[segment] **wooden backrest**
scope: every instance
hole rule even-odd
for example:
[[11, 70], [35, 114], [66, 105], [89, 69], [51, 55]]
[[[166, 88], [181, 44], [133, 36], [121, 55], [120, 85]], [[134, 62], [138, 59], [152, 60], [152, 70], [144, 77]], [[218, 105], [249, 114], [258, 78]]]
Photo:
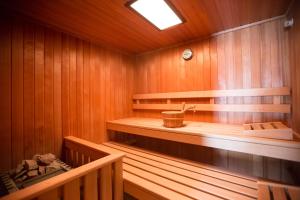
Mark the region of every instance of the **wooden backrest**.
[[[283, 100], [282, 96], [290, 96], [291, 92], [290, 88], [286, 87], [281, 87], [279, 88], [259, 88], [245, 89], [223, 90], [194, 91], [178, 92], [163, 93], [159, 93], [137, 94], [133, 95], [133, 100], [135, 101], [133, 105], [133, 109], [152, 110], [179, 110], [182, 108], [182, 104], [176, 103], [172, 103], [172, 99], [176, 99], [178, 103], [178, 99], [183, 99], [182, 102], [184, 102], [184, 99], [204, 99], [202, 98], [210, 99], [210, 104], [202, 104], [194, 103], [190, 105], [185, 105], [187, 106], [196, 105], [195, 111], [215, 111], [238, 112], [266, 112], [291, 113], [291, 104], [282, 104]], [[215, 98], [225, 98], [228, 97], [273, 97], [273, 103], [269, 104], [215, 104]], [[162, 103], [149, 103], [149, 101], [157, 100], [161, 99], [162, 101], [167, 100]]]
[[67, 151], [66, 156], [67, 162], [71, 164], [73, 167], [80, 166], [76, 168], [64, 173], [31, 186], [1, 198], [1, 200], [28, 200], [32, 199], [43, 200], [57, 199], [72, 200], [80, 200], [82, 196], [85, 199], [98, 199], [113, 200], [111, 199], [119, 200], [123, 199], [122, 157], [123, 158], [125, 154], [108, 152], [95, 144], [75, 137], [70, 136], [65, 138], [65, 145], [64, 150]]

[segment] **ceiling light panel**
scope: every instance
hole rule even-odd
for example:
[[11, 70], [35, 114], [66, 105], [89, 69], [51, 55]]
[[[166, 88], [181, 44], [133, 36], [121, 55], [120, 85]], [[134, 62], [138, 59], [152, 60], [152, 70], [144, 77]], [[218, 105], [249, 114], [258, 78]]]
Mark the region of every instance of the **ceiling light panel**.
[[182, 21], [176, 14], [168, 4], [165, 0], [137, 0], [130, 4], [130, 7], [144, 17], [159, 29], [163, 30], [168, 28], [182, 23]]

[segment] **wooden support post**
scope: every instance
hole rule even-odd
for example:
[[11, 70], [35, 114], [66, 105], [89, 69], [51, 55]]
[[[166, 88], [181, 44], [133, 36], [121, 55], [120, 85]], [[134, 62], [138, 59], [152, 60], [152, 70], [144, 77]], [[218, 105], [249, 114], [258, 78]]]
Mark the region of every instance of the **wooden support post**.
[[115, 162], [114, 167], [114, 200], [123, 200], [123, 164], [122, 160]]
[[101, 195], [100, 193], [101, 199], [102, 200], [112, 200], [112, 169], [111, 165], [110, 165], [103, 167], [101, 170], [101, 174], [100, 189]]
[[58, 189], [53, 189], [55, 190], [52, 190], [48, 192], [43, 194], [36, 199], [41, 200], [58, 200]]
[[67, 200], [80, 200], [80, 179], [76, 179], [64, 185], [64, 193], [63, 191], [64, 198], [62, 199]]
[[84, 177], [84, 199], [93, 200], [97, 200], [98, 198], [97, 180], [97, 171], [94, 171], [88, 174]]

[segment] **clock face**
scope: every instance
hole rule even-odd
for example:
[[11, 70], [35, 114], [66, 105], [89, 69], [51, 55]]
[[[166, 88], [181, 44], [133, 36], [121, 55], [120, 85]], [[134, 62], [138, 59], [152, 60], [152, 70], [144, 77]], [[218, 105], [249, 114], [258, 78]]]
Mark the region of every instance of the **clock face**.
[[192, 54], [193, 54], [191, 49], [186, 49], [184, 50], [182, 55], [183, 59], [188, 60], [192, 58]]

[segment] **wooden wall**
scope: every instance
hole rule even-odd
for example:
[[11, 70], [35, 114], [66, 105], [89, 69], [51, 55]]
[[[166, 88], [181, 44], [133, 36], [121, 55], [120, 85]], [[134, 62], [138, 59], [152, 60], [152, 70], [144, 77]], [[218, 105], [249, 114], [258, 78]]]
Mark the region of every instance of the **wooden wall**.
[[[288, 53], [288, 32], [284, 30], [282, 24], [283, 20], [279, 19], [259, 25], [254, 26], [240, 30], [218, 35], [209, 39], [188, 44], [177, 47], [155, 51], [151, 53], [141, 55], [136, 58], [137, 68], [135, 72], [135, 93], [167, 92], [197, 90], [224, 89], [252, 88], [261, 87], [273, 87], [290, 86], [290, 77]], [[187, 117], [194, 120], [207, 121], [216, 121], [224, 123], [239, 123], [257, 121], [282, 120], [288, 119], [289, 116], [285, 116], [281, 114], [263, 114], [241, 113], [226, 113], [198, 112]], [[220, 98], [217, 103], [266, 103], [270, 102], [270, 98], [259, 98]], [[185, 61], [180, 57], [185, 48], [191, 48], [194, 54], [193, 58], [189, 61]], [[148, 115], [150, 113], [142, 112], [134, 112], [138, 115]], [[159, 117], [159, 112], [155, 113], [151, 115]]]
[[[284, 30], [282, 23], [284, 19], [279, 19], [235, 31], [217, 35], [205, 40], [197, 41], [187, 44], [171, 48], [156, 51], [136, 56], [135, 84], [134, 93], [166, 92], [195, 90], [228, 89], [290, 86], [290, 75], [288, 31]], [[147, 146], [155, 150], [159, 150], [179, 156], [185, 157], [205, 162], [246, 174], [290, 182], [293, 176], [289, 173], [296, 164], [275, 159], [227, 151], [174, 143], [154, 140], [152, 142], [143, 138], [138, 138], [137, 146]], [[246, 122], [254, 122], [278, 120], [290, 122], [290, 116], [282, 114], [267, 114], [211, 112], [197, 112], [196, 114], [190, 113], [186, 118], [191, 120], [239, 124]], [[273, 100], [269, 98], [222, 98], [218, 99], [216, 103], [269, 103]], [[135, 111], [133, 115], [144, 117], [160, 117], [160, 112], [150, 111]], [[191, 48], [194, 54], [193, 58], [189, 61], [185, 61], [180, 57], [185, 48]], [[290, 101], [290, 99], [283, 99], [284, 103]]]
[[294, 19], [294, 26], [289, 30], [290, 36], [289, 34], [290, 40], [290, 59], [292, 76], [291, 77], [291, 82], [293, 90], [292, 107], [293, 105], [292, 121], [293, 129], [299, 133], [300, 133], [300, 103], [299, 105], [300, 99], [300, 44], [300, 11], [299, 13], [300, 7], [300, 2], [298, 1], [294, 1], [293, 9], [291, 11], [289, 15], [289, 17], [293, 17]]
[[0, 171], [12, 167], [25, 158], [30, 158], [36, 153], [52, 152], [59, 155], [61, 148], [63, 136], [72, 135], [87, 139], [94, 142], [102, 142], [106, 140], [105, 127], [105, 120], [129, 116], [131, 112], [130, 99], [132, 95], [133, 63], [130, 57], [98, 47], [92, 44], [59, 32], [53, 31], [46, 28], [19, 20], [1, 17], [0, 22], [0, 130]]
[[[156, 117], [160, 116], [158, 112], [131, 112], [131, 98], [133, 93], [163, 92], [176, 91], [288, 86], [293, 85], [293, 127], [299, 131], [300, 110], [295, 102], [299, 101], [299, 63], [299, 47], [296, 45], [299, 39], [299, 26], [295, 26], [290, 33], [282, 28], [282, 19], [276, 20], [236, 31], [222, 34], [203, 40], [171, 48], [159, 50], [137, 56], [134, 61], [131, 57], [99, 47], [88, 42], [41, 26], [15, 19], [0, 18], [0, 27], [0, 155], [6, 159], [0, 159], [0, 171], [14, 166], [22, 159], [29, 158], [35, 153], [55, 152], [59, 156], [63, 136], [72, 135], [96, 142], [106, 141], [105, 126], [106, 120], [130, 116]], [[292, 182], [293, 176], [291, 172], [298, 164], [285, 161], [240, 153], [143, 138], [138, 139], [137, 145], [163, 151], [175, 155], [212, 164], [246, 174], [290, 182]], [[283, 120], [290, 121], [290, 115], [274, 114], [199, 112], [195, 114], [189, 114], [187, 118], [191, 120], [208, 121], [213, 121], [225, 123], [239, 123], [255, 121]], [[270, 98], [219, 98], [216, 103], [241, 103], [270, 102]], [[186, 48], [192, 48], [194, 55], [193, 59], [189, 61], [181, 60], [181, 53]], [[293, 51], [293, 56], [289, 60], [289, 51]], [[289, 36], [291, 44], [289, 49]], [[133, 138], [130, 136], [122, 138]]]

